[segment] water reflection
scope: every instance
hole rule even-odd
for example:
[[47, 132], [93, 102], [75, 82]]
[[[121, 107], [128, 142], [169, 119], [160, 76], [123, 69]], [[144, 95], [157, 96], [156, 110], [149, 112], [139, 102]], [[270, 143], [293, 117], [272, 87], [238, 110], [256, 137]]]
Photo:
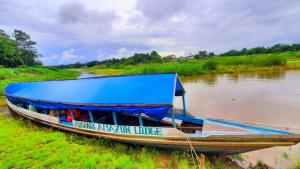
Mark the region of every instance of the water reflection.
[[248, 78], [252, 78], [264, 80], [280, 80], [285, 78], [286, 71], [260, 71], [258, 72], [253, 72], [241, 73], [221, 74], [208, 74], [202, 75], [184, 76], [180, 76], [180, 79], [185, 83], [203, 83], [207, 85], [211, 85], [211, 86], [215, 85], [220, 78], [224, 78], [232, 80], [236, 80]]
[[80, 71], [80, 76], [77, 78], [84, 78], [97, 77], [102, 76], [94, 73], [87, 72], [81, 71]]

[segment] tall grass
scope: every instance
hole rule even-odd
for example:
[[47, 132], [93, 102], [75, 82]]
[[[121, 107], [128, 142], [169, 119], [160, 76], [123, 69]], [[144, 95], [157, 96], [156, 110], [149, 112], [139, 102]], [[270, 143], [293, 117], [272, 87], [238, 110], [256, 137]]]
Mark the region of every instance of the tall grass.
[[282, 56], [278, 55], [252, 55], [248, 56], [230, 57], [216, 57], [215, 59], [218, 64], [222, 65], [233, 66], [246, 65], [256, 67], [262, 67], [267, 66], [265, 67], [272, 66], [285, 66], [287, 63], [287, 57]]
[[231, 56], [223, 57], [217, 56], [209, 59], [203, 60], [191, 60], [171, 62], [142, 64], [131, 66], [133, 65], [118, 65], [118, 68], [114, 68], [102, 66], [98, 66], [91, 68], [87, 68], [83, 69], [83, 70], [100, 74], [116, 75], [117, 74], [134, 74], [149, 73], [172, 72], [176, 72], [181, 75], [191, 75], [209, 73], [222, 73], [241, 72], [261, 70], [272, 69], [300, 69], [300, 60], [294, 58], [300, 55], [300, 51], [296, 52], [289, 52], [274, 54], [265, 54], [242, 56]]
[[128, 68], [125, 69], [124, 73], [126, 74], [130, 74], [149, 73], [170, 72], [177, 72], [183, 75], [185, 75], [198, 74], [202, 72], [202, 64], [185, 62], [168, 62], [170, 63], [157, 64], [159, 63], [153, 64], [147, 64], [139, 65], [134, 67]]
[[125, 74], [151, 73], [166, 72], [176, 72], [181, 75], [191, 75], [212, 72], [225, 72], [233, 67], [239, 68], [240, 71], [247, 71], [247, 69], [264, 67], [268, 67], [287, 66], [287, 58], [283, 56], [277, 55], [257, 55], [257, 56], [221, 57], [217, 57], [205, 60], [197, 60], [182, 62], [171, 62], [159, 64], [144, 64], [133, 67], [128, 67], [125, 70]]

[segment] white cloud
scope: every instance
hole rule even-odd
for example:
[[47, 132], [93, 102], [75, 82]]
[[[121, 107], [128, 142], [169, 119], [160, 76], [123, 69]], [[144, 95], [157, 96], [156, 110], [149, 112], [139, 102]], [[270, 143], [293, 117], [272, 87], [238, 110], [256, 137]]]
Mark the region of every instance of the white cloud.
[[41, 57], [40, 60], [46, 65], [56, 65], [69, 64], [79, 62], [84, 62], [86, 59], [86, 57], [81, 55], [76, 55], [74, 49], [64, 50], [60, 55], [53, 55], [49, 57]]
[[[294, 43], [300, 41], [300, 1], [296, 0], [267, 0], [263, 1], [255, 0], [201, 0], [197, 1], [187, 0], [115, 0], [108, 1], [102, 0], [60, 0], [46, 1], [32, 0], [24, 2], [15, 0], [2, 0], [0, 7], [0, 27], [6, 30], [21, 29], [30, 34], [34, 40], [43, 45], [44, 58], [55, 58], [66, 64], [68, 59], [57, 59], [63, 56], [63, 50], [73, 49], [78, 51], [87, 46], [98, 46], [87, 51], [85, 61], [93, 59], [103, 60], [105, 58], [130, 56], [136, 52], [149, 52], [153, 50], [163, 53], [194, 53], [200, 50], [208, 50], [216, 52], [221, 52], [232, 49], [240, 49], [244, 47], [250, 47], [272, 45], [278, 43]], [[54, 51], [53, 48], [60, 48]], [[96, 52], [101, 49], [101, 53]]]
[[151, 46], [172, 46], [176, 44], [176, 41], [171, 39], [165, 38], [151, 38], [147, 40], [147, 44], [149, 44]]
[[133, 54], [137, 52], [138, 51], [132, 50], [128, 50], [127, 48], [123, 47], [121, 48], [119, 48], [115, 53], [111, 54], [109, 58], [116, 58], [129, 57], [133, 55]]

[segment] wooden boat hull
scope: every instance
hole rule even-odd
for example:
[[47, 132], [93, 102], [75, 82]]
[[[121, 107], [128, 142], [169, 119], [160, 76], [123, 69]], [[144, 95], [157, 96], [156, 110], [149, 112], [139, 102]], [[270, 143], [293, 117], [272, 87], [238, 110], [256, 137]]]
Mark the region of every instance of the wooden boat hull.
[[214, 153], [223, 154], [229, 154], [247, 152], [249, 151], [267, 148], [275, 146], [290, 146], [295, 144], [300, 141], [300, 135], [291, 134], [283, 135], [224, 135], [218, 135], [203, 137], [190, 137], [184, 136], [172, 137], [146, 136], [134, 135], [118, 134], [101, 132], [78, 128], [71, 126], [64, 125], [59, 123], [57, 118], [44, 115], [19, 107], [8, 101], [7, 100], [10, 110], [22, 116], [42, 124], [53, 127], [58, 129], [77, 133], [92, 136], [110, 139], [126, 143], [150, 146], [162, 148], [166, 148], [178, 150], [190, 150], [191, 146], [198, 152]]

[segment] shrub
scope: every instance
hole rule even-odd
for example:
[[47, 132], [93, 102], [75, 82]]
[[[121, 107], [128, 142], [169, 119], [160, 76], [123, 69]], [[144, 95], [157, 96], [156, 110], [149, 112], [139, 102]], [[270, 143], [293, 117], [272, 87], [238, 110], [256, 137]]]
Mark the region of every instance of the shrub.
[[202, 66], [202, 70], [216, 70], [217, 68], [218, 63], [213, 59], [210, 59], [205, 62], [204, 63]]

